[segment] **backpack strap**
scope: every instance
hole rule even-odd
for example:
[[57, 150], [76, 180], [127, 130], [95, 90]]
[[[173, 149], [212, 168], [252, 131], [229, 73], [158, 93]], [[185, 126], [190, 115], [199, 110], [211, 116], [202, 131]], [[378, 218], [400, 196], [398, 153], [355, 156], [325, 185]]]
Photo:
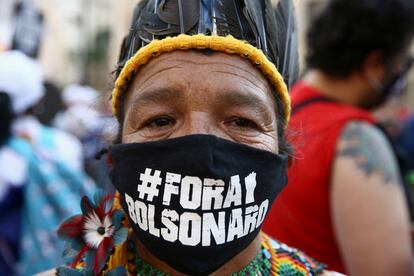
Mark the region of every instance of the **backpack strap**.
[[291, 114], [293, 115], [301, 110], [307, 106], [312, 104], [315, 103], [336, 103], [336, 101], [323, 96], [320, 96], [311, 98], [305, 100], [300, 103], [296, 104], [297, 105], [292, 106], [292, 109]]

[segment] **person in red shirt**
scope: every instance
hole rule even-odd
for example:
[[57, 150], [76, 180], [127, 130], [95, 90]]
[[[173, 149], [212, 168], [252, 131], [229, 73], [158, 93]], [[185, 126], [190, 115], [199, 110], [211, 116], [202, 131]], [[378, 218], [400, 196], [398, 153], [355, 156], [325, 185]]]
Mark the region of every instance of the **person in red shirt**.
[[408, 0], [331, 0], [312, 23], [307, 33], [308, 51], [307, 62], [309, 69], [302, 80], [294, 88], [291, 94], [293, 103], [293, 116], [290, 124], [291, 142], [295, 150], [295, 160], [289, 172], [289, 184], [275, 202], [263, 230], [279, 240], [302, 250], [328, 265], [331, 269], [352, 275], [414, 275], [412, 245], [408, 212], [395, 157], [385, 136], [376, 125], [369, 112], [383, 102], [406, 72], [411, 59], [409, 51], [414, 31], [414, 1]]

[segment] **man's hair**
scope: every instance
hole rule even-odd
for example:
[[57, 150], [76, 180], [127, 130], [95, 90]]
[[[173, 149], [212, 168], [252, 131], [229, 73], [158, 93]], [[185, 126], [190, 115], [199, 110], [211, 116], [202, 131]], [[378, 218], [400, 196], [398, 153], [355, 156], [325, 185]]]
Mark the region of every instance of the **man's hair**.
[[347, 77], [354, 71], [360, 68], [367, 56], [374, 51], [379, 51], [383, 57], [384, 65], [390, 62], [409, 46], [414, 34], [414, 0], [330, 0], [319, 14], [313, 20], [307, 32], [307, 40], [308, 48], [307, 61], [308, 67], [321, 70], [327, 74], [337, 77]]

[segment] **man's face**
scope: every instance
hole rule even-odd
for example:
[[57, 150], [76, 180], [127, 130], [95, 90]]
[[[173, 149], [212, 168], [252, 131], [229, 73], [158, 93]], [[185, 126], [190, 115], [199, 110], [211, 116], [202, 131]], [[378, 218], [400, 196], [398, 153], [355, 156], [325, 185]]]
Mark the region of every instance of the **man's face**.
[[208, 134], [236, 142], [277, 153], [278, 149], [276, 108], [271, 88], [267, 80], [260, 71], [253, 67], [250, 62], [237, 56], [220, 53], [207, 54], [199, 51], [176, 51], [165, 54], [153, 59], [139, 71], [132, 83], [125, 100], [125, 117], [122, 136], [123, 143], [144, 142], [162, 140], [195, 134]]

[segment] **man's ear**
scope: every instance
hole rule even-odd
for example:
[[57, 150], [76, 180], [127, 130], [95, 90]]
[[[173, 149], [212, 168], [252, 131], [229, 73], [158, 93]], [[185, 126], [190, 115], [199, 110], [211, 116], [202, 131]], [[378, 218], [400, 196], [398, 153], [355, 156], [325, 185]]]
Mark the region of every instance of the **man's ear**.
[[289, 155], [288, 158], [288, 169], [289, 169], [293, 166], [294, 162], [294, 160], [293, 156]]
[[360, 70], [363, 78], [368, 81], [374, 78], [377, 80], [382, 80], [385, 74], [384, 61], [383, 55], [382, 52], [378, 51], [373, 51], [366, 57], [361, 66]]

